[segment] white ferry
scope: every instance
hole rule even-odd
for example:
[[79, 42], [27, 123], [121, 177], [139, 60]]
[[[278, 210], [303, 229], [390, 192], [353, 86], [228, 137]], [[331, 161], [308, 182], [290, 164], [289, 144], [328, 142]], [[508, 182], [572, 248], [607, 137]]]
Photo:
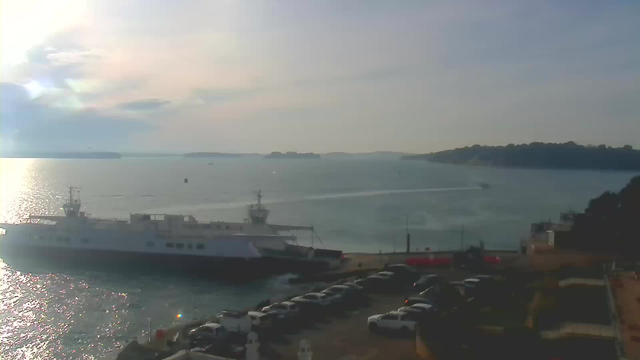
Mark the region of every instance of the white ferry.
[[69, 200], [62, 206], [65, 216], [51, 216], [31, 215], [21, 223], [13, 224], [0, 223], [0, 256], [6, 261], [9, 256], [39, 257], [51, 260], [60, 260], [70, 264], [91, 264], [104, 263], [115, 266], [130, 265], [145, 267], [156, 265], [168, 270], [197, 270], [202, 275], [226, 278], [261, 276], [274, 273], [320, 271], [338, 265], [342, 252], [297, 245], [295, 236], [289, 232], [299, 230], [310, 231], [314, 236], [314, 228], [310, 226], [292, 226], [268, 224], [267, 219], [270, 211], [261, 203], [262, 198], [261, 191], [257, 192], [257, 203], [248, 207], [248, 218], [243, 222], [199, 222], [190, 215], [147, 214], [143, 213], [131, 214], [129, 221], [94, 218], [82, 211], [79, 196], [74, 197], [75, 188], [69, 187]]

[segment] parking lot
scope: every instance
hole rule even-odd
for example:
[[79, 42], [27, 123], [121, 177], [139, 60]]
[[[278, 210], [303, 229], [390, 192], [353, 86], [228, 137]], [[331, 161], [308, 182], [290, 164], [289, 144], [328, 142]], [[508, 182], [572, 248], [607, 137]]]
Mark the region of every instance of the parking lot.
[[[410, 290], [401, 290], [390, 293], [370, 293], [366, 295], [366, 301], [356, 301], [349, 305], [336, 307], [325, 313], [314, 313], [304, 315], [295, 324], [280, 327], [276, 330], [260, 332], [261, 352], [270, 358], [283, 359], [297, 359], [297, 354], [300, 341], [305, 339], [309, 342], [315, 359], [416, 359], [415, 344], [415, 335], [391, 331], [378, 331], [374, 333], [367, 328], [367, 318], [376, 314], [383, 314], [403, 306], [406, 297], [418, 295]], [[429, 273], [438, 273], [447, 281], [460, 281], [472, 275], [468, 271], [447, 269], [440, 269]]]

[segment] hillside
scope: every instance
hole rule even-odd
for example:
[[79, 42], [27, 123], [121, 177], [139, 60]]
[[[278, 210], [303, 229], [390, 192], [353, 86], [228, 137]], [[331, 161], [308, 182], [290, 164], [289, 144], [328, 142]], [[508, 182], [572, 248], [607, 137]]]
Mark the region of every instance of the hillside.
[[485, 146], [475, 145], [471, 147], [467, 147], [419, 155], [411, 155], [403, 156], [402, 160], [427, 160], [431, 162], [458, 164], [513, 167], [569, 169], [636, 170], [640, 170], [640, 151], [634, 149], [629, 145], [619, 148], [608, 147], [604, 145], [594, 146], [587, 146], [579, 145], [573, 142], [561, 143], [545, 143], [535, 142], [529, 144], [498, 146]]

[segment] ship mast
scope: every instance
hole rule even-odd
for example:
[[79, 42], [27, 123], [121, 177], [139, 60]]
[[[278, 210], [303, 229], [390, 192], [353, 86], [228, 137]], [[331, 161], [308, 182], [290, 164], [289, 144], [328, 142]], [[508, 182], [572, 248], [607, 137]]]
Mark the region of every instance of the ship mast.
[[74, 200], [73, 195], [73, 190], [76, 190], [80, 188], [78, 187], [69, 186], [69, 198], [67, 203], [63, 204], [63, 209], [67, 217], [76, 217], [79, 215], [79, 211], [81, 206], [81, 203], [79, 199]]
[[262, 197], [261, 192], [261, 188], [257, 192], [257, 204], [249, 206], [249, 216], [251, 223], [258, 224], [266, 224], [267, 219], [269, 214], [269, 210], [264, 207], [261, 202]]

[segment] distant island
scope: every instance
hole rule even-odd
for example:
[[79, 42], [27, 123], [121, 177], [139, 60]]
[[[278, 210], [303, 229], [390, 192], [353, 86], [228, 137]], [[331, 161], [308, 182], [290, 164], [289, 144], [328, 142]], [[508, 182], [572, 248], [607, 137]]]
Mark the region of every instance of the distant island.
[[227, 153], [213, 152], [196, 152], [192, 153], [187, 153], [182, 156], [188, 158], [228, 158], [249, 157], [256, 157], [261, 155], [256, 153], [246, 154]]
[[322, 155], [323, 158], [346, 159], [379, 159], [396, 160], [407, 154], [407, 153], [388, 151], [377, 151], [373, 152], [352, 153], [344, 152], [330, 152]]
[[42, 158], [65, 159], [121, 159], [121, 154], [114, 152], [40, 152], [20, 151], [18, 152], [1, 153], [3, 158]]
[[510, 144], [506, 146], [482, 146], [478, 145], [419, 155], [407, 155], [402, 157], [403, 160], [427, 160], [431, 162], [456, 164], [515, 167], [565, 169], [636, 170], [640, 170], [640, 151], [633, 149], [629, 144], [619, 148], [609, 147], [605, 145], [595, 146], [591, 145], [585, 146], [573, 142], [561, 143], [548, 143], [535, 142], [528, 144]]
[[288, 152], [284, 153], [280, 152], [272, 152], [272, 153], [265, 156], [263, 157], [266, 159], [319, 159], [322, 157], [318, 154], [312, 153], [306, 153]]
[[140, 152], [126, 152], [122, 153], [121, 151], [120, 155], [124, 158], [126, 157], [145, 158], [157, 158], [176, 157], [181, 156], [180, 154], [172, 153], [162, 153]]

